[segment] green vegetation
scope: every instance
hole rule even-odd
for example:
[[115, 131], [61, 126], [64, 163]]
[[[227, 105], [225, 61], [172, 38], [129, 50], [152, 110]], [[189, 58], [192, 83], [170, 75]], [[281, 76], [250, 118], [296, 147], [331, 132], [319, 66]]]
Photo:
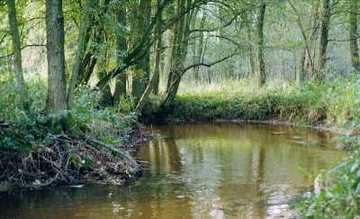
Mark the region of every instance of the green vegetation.
[[346, 80], [322, 83], [309, 82], [302, 86], [292, 84], [276, 82], [270, 83], [261, 89], [251, 84], [251, 80], [246, 80], [231, 82], [227, 81], [214, 85], [204, 85], [184, 84], [173, 106], [168, 118], [172, 120], [194, 121], [203, 120], [232, 120], [236, 119], [241, 120], [270, 120], [274, 119], [288, 121], [301, 125], [321, 125], [336, 126], [340, 128], [359, 130], [360, 118], [360, 105], [359, 92], [360, 88], [355, 79], [350, 78]]
[[337, 166], [333, 169], [317, 177], [319, 181], [317, 186], [320, 187], [318, 192], [310, 194], [300, 202], [297, 204], [298, 211], [303, 215], [310, 218], [331, 218], [336, 217], [353, 218], [360, 214], [359, 209], [360, 203], [359, 199], [360, 195], [360, 184], [359, 180], [360, 172], [360, 153], [359, 146], [360, 138], [352, 140], [356, 142], [354, 146], [356, 148], [348, 159]]
[[[162, 120], [199, 121], [230, 120], [274, 120], [287, 121], [298, 125], [332, 127], [343, 130], [350, 136], [360, 135], [360, 93], [359, 77], [360, 67], [358, 17], [359, 5], [357, 0], [306, 0], [302, 1], [252, 0], [58, 0], [33, 1], [29, 0], [7, 0], [0, 2], [0, 48], [0, 174], [0, 184], [7, 183], [20, 187], [37, 187], [55, 184], [71, 184], [91, 179], [117, 184], [139, 172], [139, 165], [126, 151], [129, 140], [138, 137], [133, 130], [137, 128], [138, 121], [153, 122]], [[357, 214], [357, 205], [349, 204], [349, 209], [342, 211], [338, 209], [347, 202], [340, 194], [347, 188], [352, 191], [356, 190], [354, 172], [339, 168], [335, 177], [346, 178], [338, 190], [331, 190], [337, 183], [328, 186], [329, 190], [304, 202], [301, 209], [303, 213], [318, 216], [325, 214]], [[358, 160], [356, 156], [347, 161], [343, 166], [350, 166]], [[334, 197], [338, 197], [339, 205], [327, 205]]]
[[[123, 151], [122, 146], [132, 147], [130, 132], [137, 128], [137, 120], [134, 114], [123, 114], [112, 108], [104, 108], [97, 105], [101, 95], [95, 92], [91, 92], [89, 87], [80, 87], [75, 94], [73, 108], [67, 111], [71, 116], [67, 116], [66, 132], [52, 121], [43, 110], [46, 104], [46, 87], [44, 81], [40, 78], [34, 78], [27, 83], [27, 91], [28, 95], [23, 110], [18, 109], [15, 96], [14, 81], [4, 79], [1, 83], [0, 89], [3, 95], [0, 96], [1, 110], [0, 117], [6, 121], [0, 129], [1, 139], [0, 137], [1, 162], [8, 165], [0, 165], [0, 170], [4, 173], [1, 177], [9, 187], [25, 187], [36, 188], [56, 184], [70, 184], [91, 181], [96, 181], [108, 183], [122, 183], [126, 179], [140, 173], [139, 167], [127, 153]], [[32, 166], [38, 166], [35, 170]]]
[[[100, 97], [99, 93], [90, 91], [89, 87], [80, 87], [75, 94], [74, 106], [69, 111], [70, 117], [67, 129], [76, 135], [87, 135], [109, 144], [119, 144], [124, 143], [121, 137], [126, 135], [136, 124], [136, 118], [135, 114], [123, 114], [114, 108], [104, 108], [98, 105]], [[0, 98], [1, 108], [0, 117], [9, 124], [16, 127], [19, 131], [23, 131], [28, 141], [25, 145], [23, 141], [17, 148], [21, 150], [23, 146], [30, 146], [35, 141], [36, 143], [36, 137], [43, 138], [41, 132], [53, 131], [55, 134], [61, 132], [61, 130], [41, 130], [51, 127], [49, 119], [43, 111], [46, 103], [46, 87], [44, 81], [39, 77], [28, 82], [27, 92], [30, 94], [27, 98], [25, 110], [19, 110], [16, 106], [15, 98], [14, 81], [2, 81], [0, 88], [3, 94]], [[12, 144], [1, 144], [1, 147], [7, 147], [11, 148], [13, 144], [17, 145], [15, 142]], [[6, 138], [1, 140], [7, 140]]]

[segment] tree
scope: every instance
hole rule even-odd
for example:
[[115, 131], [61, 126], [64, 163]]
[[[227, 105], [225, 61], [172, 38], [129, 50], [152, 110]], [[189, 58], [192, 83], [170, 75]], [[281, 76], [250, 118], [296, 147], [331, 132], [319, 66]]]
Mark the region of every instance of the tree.
[[[146, 31], [150, 24], [151, 12], [151, 1], [147, 0], [141, 0], [138, 2], [131, 2], [131, 5], [129, 9], [130, 17], [129, 21], [130, 29], [129, 47], [135, 48], [138, 43], [145, 34]], [[141, 57], [128, 73], [128, 93], [136, 99], [140, 98], [143, 92], [145, 91], [146, 85], [149, 81], [150, 73], [150, 54], [148, 48], [141, 48], [142, 57]]]
[[77, 49], [72, 71], [71, 79], [68, 87], [67, 94], [67, 100], [70, 106], [72, 100], [73, 92], [74, 88], [78, 85], [81, 78], [80, 76], [84, 70], [82, 68], [86, 50], [88, 46], [92, 26], [94, 22], [94, 11], [98, 4], [98, 0], [87, 0], [83, 9], [80, 22], [80, 28], [79, 32]]
[[319, 50], [319, 59], [317, 73], [317, 79], [320, 81], [324, 80], [324, 69], [327, 59], [327, 49], [329, 40], [328, 38], [330, 25], [331, 9], [330, 0], [322, 0], [321, 19], [320, 41]]
[[359, 55], [358, 36], [358, 0], [349, 0], [350, 2], [349, 7], [350, 5], [349, 12], [349, 26], [350, 24], [349, 30], [349, 34], [350, 38], [349, 42], [350, 46], [351, 59], [353, 68], [358, 72], [360, 72], [360, 60]]
[[18, 28], [17, 15], [15, 5], [15, 0], [7, 0], [8, 12], [9, 25], [12, 38], [12, 44], [14, 56], [14, 67], [16, 78], [18, 95], [17, 102], [19, 108], [23, 109], [26, 96], [25, 91], [25, 84], [23, 74], [22, 64], [21, 45], [19, 32]]
[[168, 80], [167, 84], [165, 97], [162, 105], [166, 107], [170, 105], [174, 99], [176, 95], [181, 79], [183, 72], [184, 67], [184, 63], [187, 53], [188, 46], [190, 33], [190, 25], [192, 17], [193, 10], [189, 13], [185, 13], [184, 11], [191, 7], [191, 0], [179, 0], [176, 6], [176, 12], [177, 16], [181, 16], [182, 14], [186, 14], [174, 25], [173, 30], [174, 36], [172, 44], [172, 49], [170, 69]]
[[265, 0], [261, 0], [260, 5], [259, 13], [257, 23], [258, 44], [258, 55], [259, 75], [259, 85], [262, 86], [266, 83], [266, 70], [264, 58], [264, 24], [266, 9], [266, 3], [263, 1]]
[[159, 14], [156, 19], [157, 19], [156, 24], [155, 30], [156, 38], [155, 36], [157, 43], [156, 42], [155, 53], [155, 66], [153, 76], [154, 77], [153, 81], [151, 85], [152, 87], [153, 93], [157, 95], [159, 92], [160, 69], [160, 67], [162, 48], [162, 12], [160, 6], [161, 8], [161, 0], [157, 0], [157, 10]]
[[46, 25], [47, 47], [48, 75], [48, 91], [47, 108], [48, 112], [56, 115], [63, 114], [66, 109], [67, 111], [66, 90], [65, 67], [64, 44], [64, 20], [63, 13], [62, 0], [46, 0]]
[[[198, 38], [198, 42], [197, 44], [195, 40], [195, 45], [193, 45], [194, 49], [194, 63], [198, 63], [201, 62], [203, 56], [204, 50], [204, 32], [200, 31], [199, 34]], [[202, 30], [204, 28], [206, 19], [206, 15], [205, 11], [204, 11], [201, 18], [199, 26]], [[200, 66], [194, 68], [194, 76], [195, 82], [199, 82], [199, 74]]]
[[[116, 34], [116, 61], [118, 66], [124, 65], [123, 64], [123, 59], [125, 55], [127, 52], [128, 48], [125, 35], [123, 30], [126, 26], [126, 7], [123, 5], [119, 5], [116, 10], [116, 17], [117, 23], [120, 27], [121, 28], [120, 32], [119, 29]], [[123, 74], [118, 76], [114, 79], [116, 80], [114, 95], [114, 102], [117, 102], [121, 96], [126, 94], [126, 76], [127, 75]]]

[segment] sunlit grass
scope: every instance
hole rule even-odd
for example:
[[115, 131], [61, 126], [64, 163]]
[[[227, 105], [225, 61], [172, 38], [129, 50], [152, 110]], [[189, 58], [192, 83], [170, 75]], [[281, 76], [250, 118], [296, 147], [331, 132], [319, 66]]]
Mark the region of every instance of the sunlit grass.
[[320, 123], [342, 127], [348, 127], [360, 129], [360, 87], [355, 78], [339, 79], [322, 83], [311, 81], [299, 86], [292, 82], [288, 82], [279, 80], [269, 81], [264, 87], [259, 88], [255, 79], [250, 79], [222, 81], [215, 83], [203, 83], [183, 82], [180, 87], [173, 113], [174, 117], [187, 120], [240, 119], [253, 119], [260, 120], [278, 118], [304, 124], [316, 124]]
[[208, 83], [182, 82], [179, 89], [178, 95], [188, 95], [201, 96], [212, 95], [241, 96], [250, 96], [259, 95], [271, 92], [278, 91], [286, 91], [286, 92], [297, 87], [293, 84], [287, 81], [273, 80], [267, 83], [264, 87], [260, 88], [257, 84], [256, 79], [248, 78], [249, 79], [235, 80], [225, 80], [217, 82], [212, 83]]

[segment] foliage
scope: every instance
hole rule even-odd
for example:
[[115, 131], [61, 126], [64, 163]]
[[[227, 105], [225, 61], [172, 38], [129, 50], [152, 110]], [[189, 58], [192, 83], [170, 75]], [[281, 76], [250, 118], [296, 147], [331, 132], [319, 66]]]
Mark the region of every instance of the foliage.
[[297, 206], [297, 209], [300, 213], [308, 218], [354, 218], [360, 214], [359, 210], [360, 208], [360, 150], [356, 149], [348, 159], [332, 170], [326, 173], [322, 178], [325, 178], [326, 184], [321, 190], [319, 194], [312, 193], [301, 201]]
[[[0, 147], [4, 148], [21, 150], [24, 149], [28, 150], [35, 146], [44, 142], [48, 133], [56, 133], [56, 130], [52, 130], [49, 124], [49, 119], [45, 113], [46, 87], [42, 79], [35, 77], [27, 83], [27, 107], [24, 111], [17, 109], [15, 101], [16, 89], [13, 80], [6, 80], [0, 81], [0, 87], [2, 95], [0, 97], [0, 121], [4, 121], [12, 125], [11, 130], [0, 130], [2, 134], [2, 138], [0, 138]], [[69, 111], [70, 118], [69, 121], [69, 128], [72, 134], [80, 136], [88, 136], [108, 144], [121, 144], [123, 139], [131, 129], [135, 126], [136, 121], [136, 117], [133, 113], [122, 114], [115, 108], [104, 108], [98, 105], [100, 94], [87, 87], [79, 87], [76, 92], [73, 106]]]
[[[76, 132], [81, 132], [93, 137], [94, 138], [102, 141], [109, 144], [118, 144], [122, 143], [119, 136], [123, 136], [127, 134], [135, 125], [136, 121], [136, 116], [128, 110], [125, 115], [119, 112], [117, 108], [105, 108], [98, 105], [100, 98], [101, 98], [100, 93], [93, 92], [89, 87], [80, 87], [77, 91], [75, 99], [74, 104], [70, 111], [71, 119], [71, 129]], [[124, 103], [124, 108], [126, 107]]]

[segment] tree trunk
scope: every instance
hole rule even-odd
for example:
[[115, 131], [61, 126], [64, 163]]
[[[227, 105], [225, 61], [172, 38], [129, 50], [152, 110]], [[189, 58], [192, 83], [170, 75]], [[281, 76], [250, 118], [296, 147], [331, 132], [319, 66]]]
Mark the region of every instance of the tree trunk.
[[155, 95], [157, 95], [159, 92], [160, 69], [161, 54], [162, 48], [162, 15], [160, 5], [161, 7], [161, 0], [157, 0], [157, 11], [161, 14], [157, 17], [157, 21], [155, 31], [157, 43], [156, 48], [155, 66], [153, 76], [154, 78], [151, 86], [153, 87], [152, 90]]
[[[129, 73], [127, 82], [130, 83], [128, 87], [128, 93], [136, 99], [139, 99], [145, 90], [146, 88], [146, 84], [148, 83], [150, 74], [150, 54], [147, 48], [142, 48], [141, 55], [142, 53], [142, 57], [136, 65], [131, 68]], [[131, 18], [130, 27], [131, 31], [130, 44], [130, 48], [134, 48], [138, 43], [141, 39], [150, 23], [151, 13], [151, 1], [147, 0], [140, 0], [139, 4], [132, 8], [131, 9]]]
[[302, 54], [299, 73], [297, 77], [297, 83], [300, 84], [302, 83], [302, 79], [307, 71], [308, 75], [311, 77], [313, 69], [314, 64], [312, 55], [311, 54], [311, 47], [315, 38], [317, 22], [317, 17], [319, 5], [319, 1], [317, 0], [317, 2], [314, 8], [314, 15], [313, 17], [314, 21], [310, 21], [310, 25], [313, 25], [313, 31], [310, 36], [310, 40], [303, 24], [301, 15], [298, 11], [294, 4], [290, 1], [288, 1], [289, 4], [295, 13], [297, 17], [296, 22], [298, 25], [300, 29], [304, 42], [304, 49]]
[[[107, 75], [108, 57], [108, 52], [106, 48], [100, 55], [98, 60], [99, 64], [97, 66], [97, 71], [96, 73], [99, 80], [101, 80]], [[100, 88], [100, 99], [99, 104], [104, 107], [110, 106], [113, 105], [113, 97], [111, 92], [110, 83], [106, 83], [106, 84], [104, 87]]]
[[66, 92], [65, 69], [64, 42], [64, 20], [63, 15], [62, 0], [46, 0], [46, 22], [47, 44], [48, 77], [48, 92], [47, 109], [49, 113], [56, 114], [62, 114], [67, 109]]
[[72, 71], [72, 73], [70, 81], [67, 92], [67, 98], [69, 106], [71, 105], [73, 93], [74, 88], [78, 85], [81, 80], [80, 75], [81, 75], [80, 71], [83, 71], [82, 65], [87, 47], [89, 42], [90, 37], [91, 25], [93, 23], [93, 19], [94, 19], [92, 15], [94, 13], [93, 11], [97, 6], [97, 1], [99, 0], [87, 0], [83, 9], [81, 18], [80, 23], [80, 28], [79, 32], [77, 49], [73, 66]]
[[[117, 51], [117, 65], [120, 66], [123, 64], [123, 60], [122, 62], [124, 56], [127, 51], [127, 44], [125, 36], [121, 32], [121, 34], [118, 33], [116, 37]], [[116, 82], [115, 81], [114, 102], [116, 103], [119, 101], [121, 96], [126, 94], [126, 76], [125, 74], [121, 74], [115, 78]], [[123, 6], [119, 6], [119, 10], [117, 12], [117, 23], [123, 27], [125, 27], [127, 22], [126, 21], [126, 8]]]
[[304, 48], [301, 55], [300, 63], [300, 67], [298, 71], [297, 70], [296, 79], [297, 85], [301, 85], [305, 81], [305, 77], [306, 73], [305, 66], [307, 54], [307, 50], [308, 49]]
[[17, 100], [17, 104], [20, 109], [23, 109], [24, 105], [25, 95], [26, 97], [25, 90], [25, 84], [23, 74], [22, 64], [21, 45], [18, 27], [16, 10], [15, 5], [15, 0], [7, 0], [8, 11], [8, 15], [10, 30], [12, 38], [12, 44], [14, 56], [14, 68], [16, 77], [17, 87], [18, 96]]
[[248, 50], [249, 54], [249, 58], [250, 68], [251, 74], [254, 74], [256, 72], [255, 61], [255, 56], [254, 47], [252, 43], [252, 32], [249, 24], [247, 22], [247, 38], [249, 42], [249, 46]]
[[264, 85], [266, 82], [266, 70], [264, 58], [264, 24], [266, 9], [266, 2], [265, 4], [264, 0], [261, 0], [260, 12], [259, 13], [257, 28], [258, 36], [258, 51], [259, 79], [259, 83], [260, 87]]
[[329, 40], [328, 41], [329, 29], [331, 13], [330, 0], [322, 0], [322, 11], [320, 40], [319, 55], [319, 59], [317, 73], [317, 78], [319, 81], [323, 81], [325, 76], [324, 74], [324, 70], [327, 59], [327, 48]]
[[95, 66], [97, 62], [97, 58], [96, 57], [93, 53], [95, 51], [90, 51], [85, 54], [85, 55], [81, 65], [82, 73], [80, 70], [81, 75], [78, 77], [82, 80], [79, 81], [79, 84], [85, 84], [85, 85], [89, 83], [91, 76], [94, 70]]
[[167, 30], [164, 35], [165, 37], [164, 44], [165, 42], [164, 61], [164, 65], [162, 73], [162, 75], [160, 75], [160, 84], [163, 83], [165, 84], [164, 86], [164, 88], [166, 84], [168, 80], [170, 73], [172, 60], [173, 48], [174, 35], [174, 31], [171, 27], [171, 29]]
[[[174, 26], [174, 34], [173, 41], [171, 45], [173, 47], [171, 56], [171, 62], [166, 91], [167, 94], [172, 88], [170, 87], [175, 85], [174, 84], [177, 80], [178, 74], [181, 70], [185, 57], [186, 59], [186, 55], [188, 40], [188, 36], [185, 36], [190, 33], [185, 31], [190, 27], [186, 27], [189, 15], [187, 14], [181, 18]], [[176, 10], [176, 14], [180, 16], [186, 8], [186, 0], [179, 0], [177, 4]]]
[[[199, 40], [197, 50], [195, 46], [195, 52], [196, 52], [195, 56], [194, 63], [200, 63], [203, 55], [204, 49], [204, 33], [201, 31], [200, 30], [199, 36]], [[199, 82], [199, 74], [200, 66], [194, 68], [194, 72], [195, 82]], [[203, 29], [205, 24], [206, 19], [206, 15], [204, 11], [203, 12], [202, 19], [201, 19], [199, 27], [201, 29]]]
[[357, 16], [358, 10], [358, 0], [350, 0], [350, 12], [349, 16], [350, 32], [349, 31], [350, 39], [350, 48], [352, 65], [355, 70], [359, 73], [360, 71], [360, 62], [359, 55], [358, 36], [358, 26], [357, 28], [358, 22], [358, 14]]
[[[173, 47], [172, 51], [171, 66], [166, 90], [165, 97], [161, 105], [163, 107], [168, 107], [174, 100], [176, 96], [184, 71], [184, 63], [186, 58], [189, 40], [190, 32], [190, 24], [193, 17], [193, 11], [188, 13], [179, 20], [174, 27], [174, 36], [172, 45]], [[179, 0], [178, 2], [177, 9], [176, 13], [179, 15], [184, 14], [184, 10], [190, 7], [191, 3], [191, 0]]]

